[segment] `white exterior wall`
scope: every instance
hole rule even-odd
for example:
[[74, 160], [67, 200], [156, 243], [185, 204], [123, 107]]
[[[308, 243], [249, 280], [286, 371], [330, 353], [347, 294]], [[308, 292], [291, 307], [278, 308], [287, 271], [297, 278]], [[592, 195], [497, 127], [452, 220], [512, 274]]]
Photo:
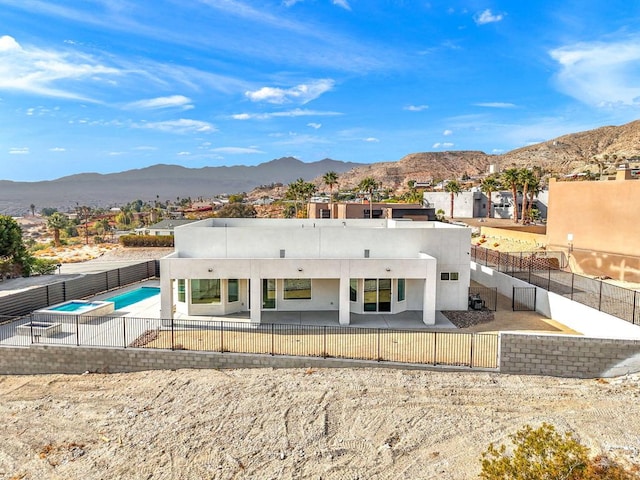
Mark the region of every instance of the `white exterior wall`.
[[[467, 291], [469, 280], [470, 230], [448, 224], [384, 220], [314, 220], [232, 219], [210, 219], [175, 228], [176, 252], [161, 260], [162, 312], [163, 318], [173, 311], [177, 292], [169, 287], [172, 279], [240, 278], [240, 301], [232, 308], [228, 305], [186, 305], [187, 312], [192, 315], [214, 315], [249, 309], [246, 299], [247, 280], [251, 279], [251, 321], [260, 321], [262, 279], [277, 279], [276, 310], [339, 310], [341, 323], [348, 322], [348, 313], [361, 311], [361, 290], [358, 305], [349, 301], [349, 279], [392, 278], [392, 314], [409, 309], [422, 310], [425, 322], [435, 322], [435, 309], [463, 310], [467, 308]], [[286, 278], [312, 278], [312, 300], [283, 300], [282, 280]], [[459, 281], [442, 284], [438, 273], [445, 271], [459, 272]], [[397, 302], [397, 278], [406, 278], [406, 301]], [[226, 299], [226, 290], [223, 286], [222, 299]], [[285, 251], [285, 258], [280, 258], [281, 249]], [[369, 258], [365, 258], [365, 250], [369, 250]]]

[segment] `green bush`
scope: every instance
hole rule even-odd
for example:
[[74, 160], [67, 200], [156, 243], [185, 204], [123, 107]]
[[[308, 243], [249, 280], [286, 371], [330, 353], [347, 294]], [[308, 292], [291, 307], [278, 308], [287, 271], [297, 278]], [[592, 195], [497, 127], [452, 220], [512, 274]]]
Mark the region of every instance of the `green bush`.
[[34, 259], [31, 265], [31, 273], [37, 275], [46, 275], [55, 273], [57, 266], [58, 262], [56, 260], [43, 258], [34, 258]]
[[119, 240], [122, 245], [128, 247], [174, 247], [174, 237], [170, 235], [123, 235]]
[[537, 430], [527, 425], [514, 434], [509, 436], [513, 445], [510, 454], [504, 444], [497, 448], [491, 443], [486, 452], [482, 453], [480, 478], [487, 480], [547, 479], [555, 480], [631, 480], [639, 478], [635, 472], [630, 472], [603, 455], [590, 458], [588, 448], [575, 439], [569, 431], [563, 435], [556, 431], [553, 425], [543, 423]]

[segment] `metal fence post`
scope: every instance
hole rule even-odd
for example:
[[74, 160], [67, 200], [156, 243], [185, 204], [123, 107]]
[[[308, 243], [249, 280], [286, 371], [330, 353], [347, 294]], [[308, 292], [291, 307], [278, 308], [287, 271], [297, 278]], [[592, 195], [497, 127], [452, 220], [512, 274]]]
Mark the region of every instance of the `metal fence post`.
[[325, 324], [323, 327], [323, 358], [327, 358], [327, 334], [326, 329], [327, 331], [327, 327]]
[[220, 352], [223, 353], [224, 351], [224, 321], [220, 321]]
[[638, 292], [635, 292], [633, 298], [632, 320], [632, 324], [636, 324], [636, 316], [637, 302], [637, 298], [639, 294]]
[[77, 315], [75, 316], [76, 324], [76, 342], [77, 346], [80, 346], [79, 331], [79, 315]]
[[548, 285], [547, 290], [550, 291], [551, 291], [550, 287], [551, 275], [551, 267], [552, 266], [548, 265]]
[[[171, 318], [171, 350], [173, 351], [175, 347], [174, 336], [174, 320], [175, 319]], [[119, 270], [118, 271], [119, 273]]]
[[601, 311], [602, 295], [602, 288], [603, 282], [601, 281], [600, 280], [599, 298], [599, 303], [598, 310]]
[[127, 348], [126, 335], [126, 317], [123, 317], [123, 344], [124, 348]]
[[475, 334], [471, 333], [468, 335], [471, 335], [470, 348], [469, 367], [472, 368], [473, 368], [473, 356], [474, 348]]
[[272, 323], [271, 326], [271, 356], [274, 356], [275, 354], [275, 349], [274, 345], [275, 339], [275, 334], [274, 330], [275, 324]]
[[381, 348], [380, 344], [381, 338], [381, 330], [379, 327], [377, 330], [377, 361], [380, 362], [381, 360]]
[[573, 302], [574, 286], [575, 275], [573, 272], [571, 275], [571, 289], [570, 298]]

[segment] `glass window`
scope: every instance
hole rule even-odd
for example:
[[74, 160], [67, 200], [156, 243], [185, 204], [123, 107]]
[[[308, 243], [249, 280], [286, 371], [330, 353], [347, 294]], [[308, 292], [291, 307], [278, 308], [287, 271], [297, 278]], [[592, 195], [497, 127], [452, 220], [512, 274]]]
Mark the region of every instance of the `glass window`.
[[229, 303], [233, 302], [237, 302], [239, 299], [239, 280], [237, 279], [230, 279], [227, 281], [228, 289], [228, 301]]
[[178, 295], [178, 301], [180, 302], [184, 302], [186, 301], [185, 290], [185, 280], [183, 279], [178, 279], [177, 281]]
[[392, 296], [391, 283], [392, 285], [391, 279], [378, 279], [378, 312], [391, 312], [391, 304]]
[[405, 300], [405, 279], [398, 279], [397, 282], [397, 301], [400, 302]]
[[449, 272], [441, 272], [441, 280], [449, 281]]
[[368, 312], [373, 311], [373, 312], [377, 311], [377, 279], [365, 279], [364, 282], [364, 306], [363, 304], [364, 311]]
[[311, 279], [283, 279], [283, 300], [311, 300]]
[[458, 281], [459, 279], [459, 273], [457, 272], [450, 272], [450, 280], [453, 281]]
[[358, 279], [350, 279], [350, 301], [355, 302], [357, 301]]
[[276, 279], [262, 279], [262, 293], [263, 299], [262, 303], [264, 309], [275, 309], [276, 305]]
[[193, 304], [204, 304], [219, 303], [221, 302], [220, 287], [221, 282], [220, 279], [193, 279], [191, 282], [191, 300]]

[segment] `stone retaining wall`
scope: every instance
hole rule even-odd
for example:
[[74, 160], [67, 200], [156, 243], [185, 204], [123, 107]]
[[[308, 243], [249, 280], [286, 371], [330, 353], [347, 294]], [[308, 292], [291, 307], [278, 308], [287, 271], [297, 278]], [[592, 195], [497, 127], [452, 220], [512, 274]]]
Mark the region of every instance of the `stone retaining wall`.
[[640, 340], [608, 339], [561, 335], [538, 335], [507, 333], [501, 333], [500, 352], [500, 372], [510, 374], [545, 375], [562, 377], [583, 378], [613, 377], [640, 371]]
[[113, 348], [40, 345], [31, 345], [26, 347], [0, 347], [0, 374], [78, 374], [87, 372], [113, 373], [152, 370], [248, 368], [389, 368], [458, 371], [497, 371], [493, 369], [486, 369], [410, 364], [401, 363], [314, 357], [301, 357], [191, 351], [185, 350], [159, 350], [139, 348], [129, 348], [125, 349]]

